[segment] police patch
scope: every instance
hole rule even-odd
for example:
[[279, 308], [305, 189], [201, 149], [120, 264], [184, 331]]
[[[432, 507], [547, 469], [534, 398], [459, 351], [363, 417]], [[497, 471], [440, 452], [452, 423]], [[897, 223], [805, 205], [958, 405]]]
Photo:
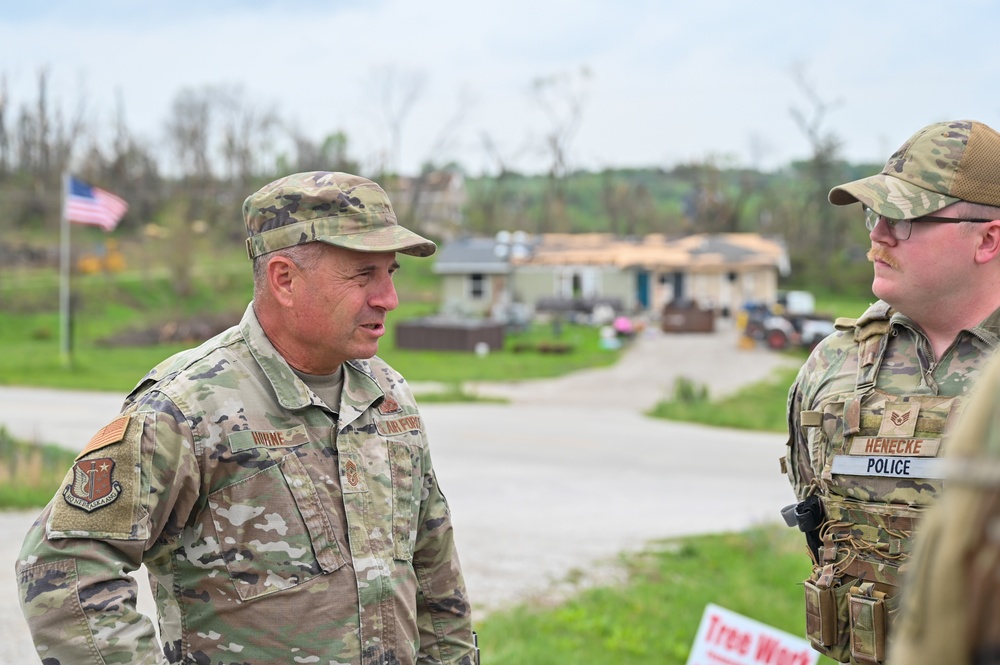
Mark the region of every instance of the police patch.
[[945, 477], [945, 460], [941, 458], [865, 456], [853, 456], [835, 455], [832, 461], [831, 468], [831, 474], [926, 479], [941, 479]]
[[73, 481], [64, 488], [63, 497], [68, 504], [85, 511], [90, 512], [109, 505], [115, 501], [121, 493], [122, 489], [121, 484], [113, 478], [115, 463], [111, 458], [97, 458], [77, 462], [72, 468], [73, 476]]

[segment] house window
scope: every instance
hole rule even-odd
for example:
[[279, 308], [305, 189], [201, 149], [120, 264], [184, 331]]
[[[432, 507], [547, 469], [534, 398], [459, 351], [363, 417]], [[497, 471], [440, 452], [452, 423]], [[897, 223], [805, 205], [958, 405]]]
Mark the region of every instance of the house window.
[[600, 276], [598, 270], [587, 268], [571, 268], [561, 269], [555, 273], [555, 287], [557, 296], [565, 299], [580, 298], [594, 298], [600, 294]]
[[485, 296], [485, 279], [483, 274], [479, 273], [469, 274], [469, 289], [470, 297], [474, 299], [483, 299]]

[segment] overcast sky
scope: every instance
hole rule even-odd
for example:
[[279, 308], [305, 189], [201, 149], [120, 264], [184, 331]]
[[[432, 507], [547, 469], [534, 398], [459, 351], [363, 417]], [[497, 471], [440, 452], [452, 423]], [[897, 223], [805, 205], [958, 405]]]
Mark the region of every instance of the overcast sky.
[[[14, 107], [36, 99], [38, 70], [48, 69], [51, 99], [69, 115], [83, 103], [89, 118], [109, 126], [120, 99], [130, 128], [155, 146], [175, 96], [183, 89], [233, 85], [262, 110], [272, 108], [316, 141], [337, 130], [348, 134], [350, 154], [367, 166], [393, 155], [381, 93], [387, 80], [421, 83], [409, 112], [402, 115], [399, 163], [407, 173], [429, 158], [460, 161], [473, 174], [496, 167], [496, 154], [511, 168], [538, 172], [548, 164], [543, 137], [569, 116], [567, 99], [580, 99], [580, 124], [567, 143], [570, 167], [661, 166], [711, 158], [769, 169], [809, 155], [809, 142], [791, 110], [798, 109], [810, 123], [822, 108], [820, 128], [841, 138], [846, 159], [880, 163], [918, 128], [938, 120], [971, 118], [1000, 128], [1000, 58], [995, 47], [1000, 5], [986, 0], [908, 1], [622, 0], [611, 2], [556, 0], [395, 0], [295, 3], [272, 0], [102, 0], [3, 1], [0, 16], [1, 70]], [[556, 124], [531, 94], [533, 80], [552, 76], [569, 83], [550, 103]], [[802, 81], [817, 95], [819, 106], [810, 100]], [[407, 85], [392, 86], [398, 101]]]

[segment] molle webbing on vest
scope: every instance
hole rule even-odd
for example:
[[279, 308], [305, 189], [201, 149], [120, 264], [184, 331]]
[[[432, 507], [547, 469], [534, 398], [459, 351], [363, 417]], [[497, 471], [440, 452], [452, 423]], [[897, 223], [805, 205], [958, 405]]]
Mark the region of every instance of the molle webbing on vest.
[[853, 502], [831, 498], [826, 503], [828, 521], [824, 526], [824, 542], [834, 547], [841, 546], [850, 548], [852, 554], [836, 566], [838, 573], [895, 586], [899, 585], [899, 569], [908, 560], [912, 545], [912, 535], [922, 513], [920, 509], [907, 506], [885, 505], [852, 505]]
[[[933, 412], [928, 409], [921, 409], [917, 416], [915, 427], [915, 431], [927, 435], [942, 435], [946, 429], [949, 420], [947, 415], [943, 415]], [[876, 433], [878, 431], [883, 419], [882, 415], [875, 415], [866, 413], [860, 416], [859, 421], [861, 431]]]

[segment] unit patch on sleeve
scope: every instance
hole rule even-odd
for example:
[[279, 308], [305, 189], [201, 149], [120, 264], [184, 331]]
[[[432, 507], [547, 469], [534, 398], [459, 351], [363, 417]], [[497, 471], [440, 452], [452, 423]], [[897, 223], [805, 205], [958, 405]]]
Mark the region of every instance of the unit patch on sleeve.
[[116, 500], [122, 491], [121, 483], [113, 478], [115, 463], [111, 458], [98, 458], [79, 461], [72, 467], [73, 479], [72, 483], [66, 486], [63, 492], [63, 497], [68, 504], [89, 512], [93, 511], [110, 504]]
[[83, 537], [109, 538], [123, 540], [137, 540], [147, 536], [147, 527], [141, 519], [144, 510], [140, 507], [142, 458], [140, 453], [146, 417], [143, 413], [118, 417], [94, 435], [67, 474], [62, 484], [59, 500], [54, 502], [46, 527], [47, 536], [52, 539]]

